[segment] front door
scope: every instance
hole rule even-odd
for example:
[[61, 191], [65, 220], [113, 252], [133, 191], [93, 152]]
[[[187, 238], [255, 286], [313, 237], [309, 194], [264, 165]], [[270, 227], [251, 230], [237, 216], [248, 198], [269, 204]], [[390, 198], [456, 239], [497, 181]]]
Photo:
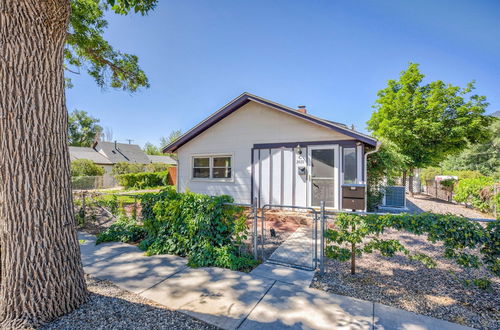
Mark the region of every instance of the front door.
[[325, 201], [325, 207], [332, 208], [337, 208], [338, 174], [338, 146], [333, 146], [310, 146], [308, 149], [309, 166], [308, 185], [308, 202], [311, 207], [319, 207], [321, 201]]

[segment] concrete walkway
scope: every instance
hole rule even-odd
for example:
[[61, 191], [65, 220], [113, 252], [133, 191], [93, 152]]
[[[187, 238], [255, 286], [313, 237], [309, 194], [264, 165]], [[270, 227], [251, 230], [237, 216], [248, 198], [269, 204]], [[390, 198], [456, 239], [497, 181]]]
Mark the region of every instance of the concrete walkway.
[[79, 236], [82, 256], [85, 272], [93, 276], [111, 281], [117, 286], [136, 293], [172, 309], [177, 310], [224, 329], [444, 329], [471, 329], [456, 324], [408, 312], [392, 307], [348, 297], [332, 294], [308, 287], [310, 273], [295, 272], [276, 265], [263, 264], [249, 274], [217, 268], [203, 268], [193, 269], [186, 266], [186, 260], [176, 256], [166, 255], [146, 257], [136, 246], [120, 243], [106, 243], [95, 246], [95, 237], [80, 232]]
[[280, 245], [271, 255], [268, 260], [280, 263], [291, 264], [301, 267], [314, 269], [314, 265], [315, 255], [314, 257], [315, 241], [313, 235], [313, 230], [308, 226], [301, 226]]

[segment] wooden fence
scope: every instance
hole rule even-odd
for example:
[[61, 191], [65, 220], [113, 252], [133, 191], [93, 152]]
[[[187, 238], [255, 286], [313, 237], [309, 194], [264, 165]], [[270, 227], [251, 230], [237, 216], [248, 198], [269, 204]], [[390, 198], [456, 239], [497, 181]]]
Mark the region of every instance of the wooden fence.
[[426, 183], [426, 194], [432, 197], [446, 201], [451, 202], [452, 202], [453, 196], [453, 195], [452, 191], [448, 188], [442, 185], [434, 180], [427, 180]]

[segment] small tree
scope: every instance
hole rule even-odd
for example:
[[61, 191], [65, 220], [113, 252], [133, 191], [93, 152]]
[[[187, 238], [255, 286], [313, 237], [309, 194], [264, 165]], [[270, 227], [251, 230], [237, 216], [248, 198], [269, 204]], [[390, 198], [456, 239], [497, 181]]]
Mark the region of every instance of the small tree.
[[68, 142], [70, 146], [86, 147], [90, 147], [95, 140], [100, 137], [103, 129], [99, 124], [99, 119], [89, 116], [87, 112], [79, 110], [75, 110], [68, 116]]
[[377, 205], [379, 205], [383, 196], [383, 190], [385, 185], [391, 185], [395, 183], [395, 179], [401, 175], [405, 168], [406, 162], [406, 157], [399, 153], [395, 144], [382, 138], [380, 142], [382, 142], [380, 149], [376, 153], [372, 154], [368, 157], [367, 168], [368, 176], [368, 196], [367, 205], [369, 211], [373, 211]]
[[93, 162], [91, 160], [85, 159], [77, 159], [79, 160], [72, 161], [71, 164], [71, 176], [75, 177], [76, 176], [100, 176], [104, 175], [105, 171], [102, 167], [97, 165]]
[[160, 148], [156, 146], [149, 142], [147, 142], [144, 147], [143, 149], [146, 154], [151, 155], [163, 155], [163, 154], [160, 149]]
[[480, 96], [475, 94], [468, 96], [474, 90], [474, 82], [469, 83], [464, 89], [438, 80], [427, 84], [423, 84], [424, 75], [419, 71], [418, 64], [410, 63], [407, 69], [400, 74], [399, 80], [389, 80], [387, 87], [377, 93], [378, 97], [374, 106], [375, 110], [368, 122], [368, 128], [376, 137], [384, 137], [396, 145], [400, 153], [406, 157], [406, 169], [403, 174], [404, 179], [407, 171], [410, 176], [410, 192], [413, 193], [413, 170], [439, 164], [448, 155], [457, 153], [464, 149], [468, 143], [474, 143], [485, 141], [489, 135], [488, 126], [491, 121], [490, 117], [483, 115], [488, 104], [485, 96]]

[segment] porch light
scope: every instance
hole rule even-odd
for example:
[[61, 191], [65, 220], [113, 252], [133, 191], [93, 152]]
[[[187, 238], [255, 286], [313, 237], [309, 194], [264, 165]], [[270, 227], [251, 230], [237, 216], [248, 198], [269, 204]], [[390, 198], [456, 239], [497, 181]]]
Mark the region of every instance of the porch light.
[[302, 150], [300, 146], [301, 145], [297, 145], [296, 150], [297, 148], [297, 154], [300, 155], [302, 154]]

